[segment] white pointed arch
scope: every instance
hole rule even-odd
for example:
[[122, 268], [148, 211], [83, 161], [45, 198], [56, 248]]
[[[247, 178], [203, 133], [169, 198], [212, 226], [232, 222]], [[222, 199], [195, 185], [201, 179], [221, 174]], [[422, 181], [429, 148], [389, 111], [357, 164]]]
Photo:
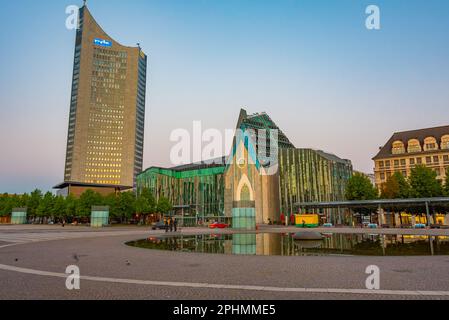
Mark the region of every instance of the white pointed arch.
[[255, 197], [254, 196], [254, 191], [248, 178], [246, 174], [243, 174], [238, 185], [237, 190], [236, 188], [235, 199], [237, 201], [241, 201], [241, 194], [242, 190], [245, 186], [249, 189], [250, 197], [250, 201], [254, 201]]

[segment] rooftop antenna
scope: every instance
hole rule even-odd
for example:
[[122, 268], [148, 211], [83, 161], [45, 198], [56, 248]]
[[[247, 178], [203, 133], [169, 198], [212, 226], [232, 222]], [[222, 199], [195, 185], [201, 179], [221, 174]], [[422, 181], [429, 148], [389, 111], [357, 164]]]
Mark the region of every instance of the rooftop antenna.
[[138, 48], [141, 49], [140, 44], [141, 43], [137, 43]]
[[83, 0], [84, 6], [87, 6], [87, 0]]

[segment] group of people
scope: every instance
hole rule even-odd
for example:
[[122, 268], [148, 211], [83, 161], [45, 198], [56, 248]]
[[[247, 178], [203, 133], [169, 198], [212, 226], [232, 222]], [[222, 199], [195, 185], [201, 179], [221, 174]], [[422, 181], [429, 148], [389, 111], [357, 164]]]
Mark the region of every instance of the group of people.
[[178, 221], [173, 217], [167, 217], [169, 218], [164, 218], [164, 224], [166, 233], [167, 232], [177, 232], [178, 226]]

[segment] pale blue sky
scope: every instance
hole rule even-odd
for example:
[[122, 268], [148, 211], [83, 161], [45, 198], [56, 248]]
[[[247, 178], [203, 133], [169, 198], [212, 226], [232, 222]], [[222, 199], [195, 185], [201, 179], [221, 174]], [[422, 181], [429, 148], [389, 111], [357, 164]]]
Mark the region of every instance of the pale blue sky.
[[[126, 45], [134, 45], [139, 41], [149, 57], [148, 91], [144, 165], [169, 165], [170, 133], [175, 128], [191, 129], [193, 120], [202, 120], [205, 128], [234, 129], [240, 107], [246, 106], [249, 112], [267, 111], [297, 147], [310, 147], [324, 150], [352, 160], [356, 169], [371, 172], [373, 167], [372, 158], [380, 146], [396, 131], [449, 124], [449, 0], [359, 0], [128, 0], [89, 0], [88, 6], [99, 24], [116, 40]], [[0, 192], [28, 192], [37, 187], [47, 190], [63, 179], [64, 164], [75, 32], [65, 29], [65, 7], [71, 4], [81, 5], [82, 1], [48, 0], [38, 1], [24, 0], [10, 1], [0, 0], [2, 5], [0, 30]], [[376, 3], [381, 9], [382, 30], [370, 31], [365, 28], [365, 7]]]

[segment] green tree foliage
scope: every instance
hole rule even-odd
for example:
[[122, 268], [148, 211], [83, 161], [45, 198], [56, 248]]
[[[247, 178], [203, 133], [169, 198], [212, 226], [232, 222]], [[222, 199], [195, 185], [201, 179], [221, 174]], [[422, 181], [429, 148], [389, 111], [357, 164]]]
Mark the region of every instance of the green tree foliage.
[[17, 205], [17, 207], [25, 208], [27, 207], [30, 200], [30, 195], [26, 193], [24, 194], [17, 198], [19, 198]]
[[105, 205], [109, 206], [109, 213], [111, 218], [120, 218], [120, 214], [117, 210], [118, 200], [118, 196], [115, 194], [109, 194], [103, 198], [104, 202], [104, 206]]
[[36, 216], [38, 207], [42, 199], [42, 194], [41, 190], [35, 189], [30, 195], [26, 206], [28, 210], [27, 209], [27, 214], [30, 216]]
[[52, 215], [55, 217], [61, 218], [65, 216], [66, 214], [66, 199], [63, 198], [65, 197], [59, 196], [58, 196], [54, 198], [52, 211]]
[[443, 188], [441, 182], [437, 178], [437, 173], [433, 170], [424, 166], [420, 165], [412, 169], [409, 179], [411, 190], [411, 196], [417, 198], [438, 197], [443, 195]]
[[173, 208], [172, 204], [170, 202], [167, 198], [161, 196], [157, 204], [157, 210], [159, 213], [166, 214], [170, 212]]
[[449, 166], [446, 170], [446, 178], [445, 182], [444, 189], [445, 196], [449, 197]]
[[80, 217], [89, 217], [91, 214], [91, 210], [92, 206], [99, 206], [104, 205], [104, 200], [102, 196], [98, 193], [92, 190], [86, 190], [80, 197], [77, 202], [76, 209], [76, 215]]
[[156, 207], [156, 201], [153, 195], [150, 191], [150, 190], [146, 188], [142, 190], [141, 194], [138, 195], [136, 199], [135, 206], [135, 212], [139, 214], [151, 214], [155, 212], [157, 208]]
[[65, 209], [63, 215], [65, 217], [74, 217], [76, 214], [77, 204], [77, 200], [74, 196], [70, 194], [65, 199]]
[[7, 201], [8, 196], [7, 194], [3, 194], [1, 195], [0, 196], [0, 216], [4, 216], [7, 215], [6, 211], [7, 203], [8, 199]]
[[128, 192], [115, 194], [111, 194], [105, 197], [98, 193], [91, 190], [86, 190], [79, 198], [75, 198], [72, 194], [66, 197], [56, 196], [49, 192], [42, 196], [42, 192], [38, 190], [33, 191], [30, 195], [26, 194], [20, 196], [4, 194], [0, 196], [0, 216], [5, 216], [10, 215], [13, 208], [20, 207], [28, 207], [28, 215], [32, 217], [54, 217], [59, 218], [90, 217], [92, 206], [109, 206], [110, 216], [120, 219], [123, 222], [129, 220], [135, 213], [144, 214], [149, 214], [154, 213], [159, 209], [165, 213], [171, 210], [172, 206], [167, 199], [161, 199], [158, 206], [153, 195], [149, 190], [145, 189], [137, 198], [133, 192]]
[[369, 179], [369, 178], [364, 175], [359, 173], [355, 173], [349, 180], [347, 184], [346, 191], [346, 200], [372, 200], [378, 198], [378, 192]]
[[13, 208], [20, 207], [22, 207], [21, 202], [20, 196], [4, 194], [0, 196], [0, 216], [7, 216], [11, 214]]
[[123, 222], [124, 221], [132, 217], [132, 216], [135, 212], [135, 196], [133, 192], [126, 192], [122, 193], [119, 193], [117, 196], [115, 210], [116, 216], [121, 218]]
[[41, 200], [38, 205], [38, 206], [36, 210], [36, 215], [40, 217], [47, 217], [52, 215], [53, 213], [54, 197], [52, 193], [48, 192], [47, 192]]
[[386, 183], [383, 184], [382, 188], [381, 197], [384, 199], [400, 199], [409, 198], [411, 195], [411, 189], [409, 184], [406, 178], [400, 173], [396, 172], [391, 176], [387, 179]]

